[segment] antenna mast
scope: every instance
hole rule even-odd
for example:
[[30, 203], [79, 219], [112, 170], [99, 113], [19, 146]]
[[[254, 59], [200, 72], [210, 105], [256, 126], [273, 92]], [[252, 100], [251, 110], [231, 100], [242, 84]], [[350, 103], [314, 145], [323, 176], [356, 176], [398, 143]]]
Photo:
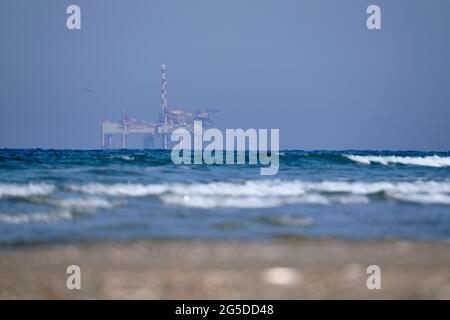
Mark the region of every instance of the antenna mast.
[[161, 86], [162, 94], [161, 99], [162, 111], [164, 119], [164, 123], [168, 124], [167, 123], [168, 105], [167, 85], [166, 65], [165, 64], [161, 64], [160, 69], [161, 67]]

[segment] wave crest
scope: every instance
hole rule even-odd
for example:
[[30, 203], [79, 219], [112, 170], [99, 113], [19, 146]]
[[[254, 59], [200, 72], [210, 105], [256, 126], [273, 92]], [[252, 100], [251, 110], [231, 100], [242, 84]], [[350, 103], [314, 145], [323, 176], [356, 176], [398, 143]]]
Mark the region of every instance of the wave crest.
[[450, 167], [450, 157], [442, 157], [435, 155], [432, 156], [416, 157], [386, 156], [370, 156], [352, 155], [348, 155], [344, 154], [343, 156], [355, 162], [365, 164], [369, 164], [376, 163], [386, 165], [393, 164], [414, 165], [418, 166], [437, 167]]
[[66, 210], [62, 210], [60, 211], [48, 212], [24, 213], [13, 214], [1, 213], [0, 216], [0, 223], [13, 224], [24, 224], [44, 222], [46, 223], [72, 219], [72, 215], [70, 211]]
[[151, 184], [147, 185], [141, 184], [117, 184], [109, 185], [96, 183], [78, 186], [70, 186], [70, 190], [89, 194], [115, 196], [129, 196], [133, 197], [156, 196], [164, 203], [186, 207], [207, 208], [258, 208], [273, 207], [292, 204], [316, 204], [320, 205], [341, 204], [365, 204], [370, 202], [370, 198], [380, 194], [390, 199], [423, 203], [449, 204], [450, 194], [450, 181], [430, 181], [396, 182], [386, 181], [374, 182], [324, 181], [307, 181], [295, 180], [291, 181], [275, 180], [252, 180], [254, 181], [236, 182], [183, 183]]
[[51, 193], [55, 190], [55, 187], [52, 185], [44, 183], [35, 184], [31, 183], [27, 184], [16, 184], [0, 183], [0, 197], [25, 197], [32, 196], [47, 195]]

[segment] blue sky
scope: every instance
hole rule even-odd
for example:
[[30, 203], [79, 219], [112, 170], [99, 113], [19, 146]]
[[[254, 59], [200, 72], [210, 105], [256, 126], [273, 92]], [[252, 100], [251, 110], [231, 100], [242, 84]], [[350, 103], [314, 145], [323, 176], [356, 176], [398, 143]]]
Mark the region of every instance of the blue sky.
[[[136, 119], [156, 120], [160, 107], [159, 65], [162, 61], [168, 65], [169, 106], [193, 110], [197, 108], [216, 108], [222, 111], [215, 120], [218, 128], [279, 128], [281, 149], [385, 149], [450, 150], [450, 58], [449, 28], [450, 2], [443, 0], [424, 1], [301, 0], [146, 0], [70, 0], [43, 0], [37, 1], [1, 0], [0, 7], [0, 147], [21, 148], [98, 148], [100, 144], [99, 122], [106, 119], [117, 120], [123, 108]], [[80, 5], [82, 12], [82, 30], [70, 31], [66, 28], [66, 7], [71, 4]], [[366, 9], [369, 4], [380, 5], [382, 13], [382, 30], [371, 31], [366, 28]]]

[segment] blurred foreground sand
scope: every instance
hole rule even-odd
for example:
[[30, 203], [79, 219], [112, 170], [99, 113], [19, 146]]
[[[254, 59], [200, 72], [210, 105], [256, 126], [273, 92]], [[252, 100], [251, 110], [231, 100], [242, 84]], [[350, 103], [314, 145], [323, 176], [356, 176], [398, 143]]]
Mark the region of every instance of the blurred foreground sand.
[[[334, 240], [306, 240], [260, 243], [217, 241], [164, 241], [147, 240], [132, 242], [83, 244], [58, 247], [34, 247], [0, 254], [0, 299], [109, 299], [114, 298], [137, 299], [292, 299], [351, 298], [386, 299], [390, 298], [419, 299], [450, 299], [450, 243], [440, 243], [393, 241], [378, 241], [358, 242]], [[79, 265], [82, 273], [82, 290], [66, 290], [66, 267], [73, 264]], [[382, 290], [368, 290], [366, 286], [366, 267], [373, 264], [380, 265]]]

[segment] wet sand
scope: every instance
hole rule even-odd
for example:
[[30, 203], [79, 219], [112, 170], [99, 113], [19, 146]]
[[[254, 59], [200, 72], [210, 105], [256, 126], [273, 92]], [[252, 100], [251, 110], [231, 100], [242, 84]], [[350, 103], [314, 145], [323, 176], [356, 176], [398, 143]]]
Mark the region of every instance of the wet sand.
[[[430, 242], [380, 241], [359, 242], [335, 240], [285, 240], [272, 243], [260, 243], [225, 241], [168, 241], [147, 240], [130, 242], [105, 242], [54, 247], [28, 247], [0, 254], [0, 299], [7, 299], [234, 299], [343, 299], [347, 298], [364, 299], [450, 299], [450, 244]], [[66, 266], [75, 264], [81, 267], [81, 290], [70, 290], [66, 289]], [[378, 265], [381, 269], [381, 290], [369, 290], [366, 285], [367, 276], [366, 269], [368, 265]]]

